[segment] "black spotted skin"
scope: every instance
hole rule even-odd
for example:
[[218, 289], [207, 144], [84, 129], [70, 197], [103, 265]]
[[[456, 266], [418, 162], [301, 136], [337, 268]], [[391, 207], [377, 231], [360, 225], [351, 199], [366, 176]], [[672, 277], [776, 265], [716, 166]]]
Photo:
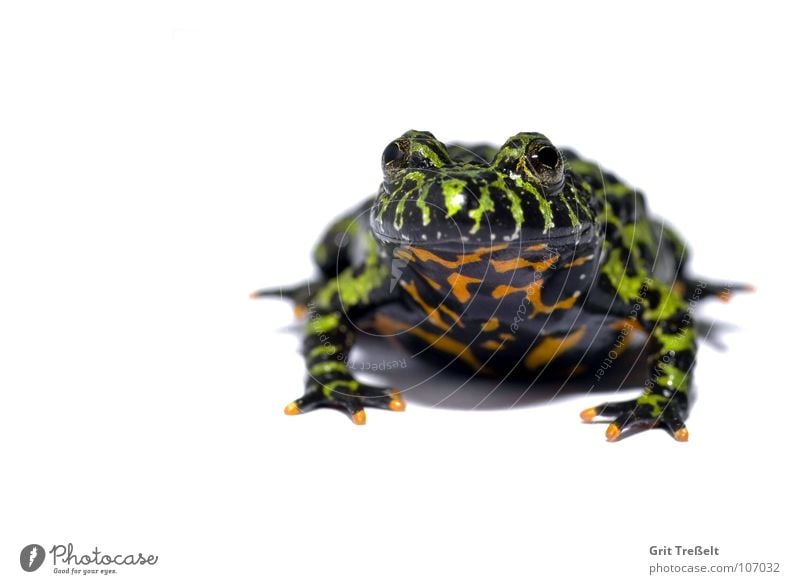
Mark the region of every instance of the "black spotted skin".
[[612, 440], [634, 427], [664, 427], [680, 442], [689, 438], [686, 428], [697, 343], [689, 302], [743, 288], [694, 280], [686, 274], [687, 247], [675, 232], [649, 214], [642, 194], [573, 152], [555, 147], [543, 134], [518, 133], [501, 146], [442, 144], [430, 132], [410, 131], [388, 145], [382, 157], [384, 179], [374, 197], [334, 222], [313, 253], [322, 275], [301, 287], [260, 291], [257, 296], [282, 294], [308, 315], [303, 349], [308, 371], [305, 395], [286, 406], [289, 415], [329, 406], [349, 413], [356, 423], [365, 422], [365, 405], [400, 410], [406, 407], [399, 391], [367, 385], [354, 378], [346, 363], [360, 327], [369, 324], [376, 332], [397, 338], [413, 354], [453, 368], [465, 368], [484, 376], [532, 378], [546, 371], [568, 376], [597, 368], [611, 352], [621, 353], [636, 330], [646, 334], [650, 369], [641, 395], [633, 400], [600, 404], [581, 413], [583, 420], [608, 419], [607, 438]]

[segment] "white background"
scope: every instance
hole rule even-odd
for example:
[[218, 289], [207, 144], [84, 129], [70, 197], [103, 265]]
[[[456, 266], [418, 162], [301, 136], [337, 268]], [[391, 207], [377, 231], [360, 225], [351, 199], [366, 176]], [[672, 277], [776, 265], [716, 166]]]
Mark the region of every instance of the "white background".
[[[157, 566], [124, 569], [112, 581], [349, 582], [429, 582], [642, 581], [647, 577], [650, 545], [717, 545], [723, 561], [781, 561], [782, 576], [716, 577], [714, 581], [796, 581], [798, 375], [796, 343], [797, 156], [796, 19], [772, 2], [645, 8], [642, 3], [597, 6], [529, 3], [444, 6], [407, 0], [358, 8], [340, 3], [5, 2], [0, 13], [0, 452], [2, 456], [0, 582], [54, 581], [50, 560], [32, 575], [19, 570], [19, 550], [26, 544], [74, 543], [77, 549], [159, 554]], [[696, 371], [699, 399], [689, 421], [691, 441], [680, 445], [658, 430], [608, 445], [601, 426], [580, 424], [577, 414], [605, 397], [579, 394], [539, 406], [473, 411], [411, 401], [405, 414], [371, 410], [364, 428], [331, 411], [286, 418], [281, 408], [301, 392], [304, 372], [289, 306], [273, 301], [252, 302], [246, 295], [257, 287], [297, 282], [311, 274], [310, 247], [330, 218], [368, 195], [380, 181], [379, 156], [385, 144], [409, 128], [430, 130], [443, 140], [502, 142], [517, 131], [536, 130], [593, 158], [647, 192], [652, 210], [673, 222], [694, 246], [693, 270], [705, 276], [754, 283], [759, 292], [703, 308], [702, 315], [729, 325], [722, 337], [728, 351], [702, 346]], [[687, 574], [652, 581], [693, 581]]]

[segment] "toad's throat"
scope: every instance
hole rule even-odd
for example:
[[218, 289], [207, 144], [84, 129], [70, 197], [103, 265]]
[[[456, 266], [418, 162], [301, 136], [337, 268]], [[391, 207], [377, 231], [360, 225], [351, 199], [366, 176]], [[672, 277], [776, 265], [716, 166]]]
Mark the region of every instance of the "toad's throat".
[[403, 246], [395, 249], [392, 270], [393, 278], [402, 288], [408, 301], [420, 308], [437, 323], [458, 323], [463, 313], [482, 318], [500, 313], [512, 320], [515, 312], [524, 312], [528, 318], [574, 307], [585, 291], [591, 278], [577, 274], [590, 270], [595, 256], [592, 246], [559, 251], [541, 243], [525, 247], [521, 252], [508, 244], [501, 244], [474, 249], [463, 253], [450, 253], [412, 246]]

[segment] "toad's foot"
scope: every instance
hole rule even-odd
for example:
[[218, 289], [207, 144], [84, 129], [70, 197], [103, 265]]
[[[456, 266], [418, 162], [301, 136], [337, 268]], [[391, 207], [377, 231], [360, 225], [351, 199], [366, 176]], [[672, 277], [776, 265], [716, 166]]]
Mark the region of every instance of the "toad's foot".
[[373, 407], [398, 411], [403, 411], [406, 405], [399, 392], [393, 389], [373, 386], [362, 383], [348, 376], [342, 378], [320, 381], [313, 379], [308, 380], [305, 394], [300, 398], [288, 404], [284, 410], [287, 415], [294, 415], [311, 411], [320, 408], [333, 408], [344, 412], [349, 415], [355, 424], [362, 425], [366, 422], [365, 407]]
[[670, 398], [647, 392], [636, 399], [619, 402], [609, 402], [581, 411], [581, 417], [585, 422], [600, 421], [611, 421], [606, 431], [606, 438], [610, 441], [614, 441], [623, 434], [631, 430], [660, 427], [666, 429], [677, 441], [684, 442], [688, 440], [689, 434], [684, 421], [686, 408], [684, 396], [679, 394]]
[[283, 299], [291, 300], [294, 304], [294, 314], [296, 318], [301, 319], [308, 315], [308, 308], [307, 304], [322, 284], [320, 281], [309, 281], [302, 284], [291, 287], [283, 287], [258, 290], [250, 294], [251, 299], [256, 299], [270, 297], [277, 297]]

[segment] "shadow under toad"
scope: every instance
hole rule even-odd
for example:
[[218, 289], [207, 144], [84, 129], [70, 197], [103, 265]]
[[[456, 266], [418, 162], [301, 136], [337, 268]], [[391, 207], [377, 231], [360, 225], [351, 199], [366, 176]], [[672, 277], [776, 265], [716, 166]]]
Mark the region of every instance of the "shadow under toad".
[[[641, 388], [648, 374], [645, 351], [639, 346], [633, 346], [598, 375], [598, 366], [586, 364], [585, 372], [579, 375], [540, 376], [534, 371], [526, 379], [504, 378], [505, 372], [499, 372], [498, 378], [481, 377], [452, 366], [437, 366], [424, 359], [411, 357], [406, 353], [398, 354], [399, 348], [382, 340], [360, 340], [350, 360], [349, 367], [355, 376], [367, 382], [397, 389], [409, 403], [461, 410], [483, 410], [506, 409], [513, 407], [530, 407], [569, 397], [574, 397], [596, 392], [606, 393]], [[607, 401], [607, 397], [600, 397], [597, 401]]]

